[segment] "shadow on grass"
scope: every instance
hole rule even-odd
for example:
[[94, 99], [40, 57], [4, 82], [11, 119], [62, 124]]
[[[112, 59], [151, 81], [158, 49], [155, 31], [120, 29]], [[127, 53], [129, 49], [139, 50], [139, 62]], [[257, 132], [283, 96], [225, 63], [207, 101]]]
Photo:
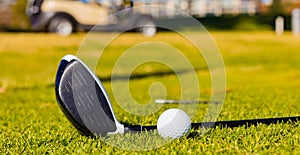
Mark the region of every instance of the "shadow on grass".
[[204, 70], [199, 68], [200, 69], [193, 69], [195, 70], [187, 69], [179, 70], [175, 72], [171, 70], [167, 71], [160, 71], [148, 73], [141, 73], [133, 74], [129, 75], [129, 74], [120, 75], [110, 76], [102, 77], [98, 76], [99, 79], [103, 82], [111, 81], [122, 80], [131, 80], [147, 78], [152, 77], [158, 77], [174, 75], [179, 75], [189, 73], [196, 72], [200, 70]]

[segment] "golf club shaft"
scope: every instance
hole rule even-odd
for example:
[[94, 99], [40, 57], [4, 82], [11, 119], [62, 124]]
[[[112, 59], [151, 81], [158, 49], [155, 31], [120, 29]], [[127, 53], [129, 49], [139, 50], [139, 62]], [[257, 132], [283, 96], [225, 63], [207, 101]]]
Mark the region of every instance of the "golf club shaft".
[[[237, 127], [245, 125], [248, 126], [252, 125], [265, 124], [267, 125], [279, 123], [294, 122], [300, 121], [300, 116], [294, 116], [296, 117], [292, 117], [274, 118], [254, 119], [244, 120], [239, 120], [225, 121], [211, 122], [193, 123], [191, 125], [192, 128], [208, 128], [218, 126], [224, 127], [228, 127], [232, 128], [233, 127]], [[145, 131], [153, 130], [157, 129], [157, 126], [149, 126], [131, 125], [125, 125], [127, 131]]]
[[182, 104], [193, 104], [197, 103], [200, 104], [207, 104], [212, 103], [216, 104], [220, 104], [223, 102], [216, 101], [200, 100], [169, 100], [161, 99], [157, 99], [154, 101], [158, 104], [177, 104], [181, 103]]
[[292, 117], [274, 118], [254, 119], [246, 120], [238, 120], [226, 121], [212, 122], [196, 123], [192, 123], [192, 128], [207, 127], [217, 126], [228, 127], [237, 127], [246, 125], [246, 126], [262, 124], [270, 125], [271, 124], [281, 123], [292, 122], [296, 122], [300, 120], [300, 116], [295, 116], [297, 117]]

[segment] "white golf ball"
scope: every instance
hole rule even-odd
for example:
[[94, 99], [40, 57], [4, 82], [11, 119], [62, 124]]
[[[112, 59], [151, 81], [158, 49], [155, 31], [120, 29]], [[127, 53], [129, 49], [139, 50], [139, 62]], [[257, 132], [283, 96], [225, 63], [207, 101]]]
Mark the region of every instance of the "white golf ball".
[[188, 115], [183, 111], [179, 109], [168, 109], [160, 115], [160, 116], [157, 123], [157, 128], [158, 132], [163, 138], [167, 138], [170, 137], [173, 139], [180, 138], [181, 136], [188, 135], [190, 131], [191, 127], [191, 121]]

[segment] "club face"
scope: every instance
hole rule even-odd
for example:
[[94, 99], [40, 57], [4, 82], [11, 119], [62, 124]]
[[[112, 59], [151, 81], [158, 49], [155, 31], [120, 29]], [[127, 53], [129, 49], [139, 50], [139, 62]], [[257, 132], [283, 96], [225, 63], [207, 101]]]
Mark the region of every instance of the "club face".
[[117, 132], [122, 133], [122, 126], [116, 119], [113, 112], [112, 108], [105, 91], [101, 83], [95, 75], [89, 70], [87, 66], [82, 62], [74, 56], [68, 55], [61, 60], [57, 73], [56, 78], [55, 88], [57, 101], [61, 109], [66, 116], [76, 128], [80, 133], [86, 136], [100, 136], [104, 137], [108, 134], [117, 133]]

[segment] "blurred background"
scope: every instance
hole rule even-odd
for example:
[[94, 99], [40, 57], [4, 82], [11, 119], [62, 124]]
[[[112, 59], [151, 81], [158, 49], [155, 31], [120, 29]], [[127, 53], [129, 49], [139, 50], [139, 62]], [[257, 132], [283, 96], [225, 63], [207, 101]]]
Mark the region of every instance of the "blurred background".
[[[133, 1], [125, 0], [115, 0], [115, 4], [124, 6], [132, 4], [136, 6], [154, 4], [154, 5], [165, 6], [180, 9], [193, 16], [210, 30], [270, 30], [275, 29], [275, 20], [277, 16], [282, 16], [284, 20], [284, 30], [291, 30], [291, 16], [293, 9], [300, 7], [300, 0], [137, 0]], [[29, 19], [28, 14], [26, 16], [26, 10], [33, 11], [29, 7], [29, 5], [34, 3], [34, 0], [0, 0], [0, 31], [32, 31], [32, 24]], [[150, 14], [155, 18], [172, 18], [176, 15], [172, 15], [172, 13], [164, 12], [161, 10], [152, 10]], [[82, 0], [82, 3], [88, 3], [95, 0]], [[103, 4], [108, 3], [104, 0], [99, 0], [98, 2]], [[63, 0], [66, 1], [80, 1], [78, 0]]]

